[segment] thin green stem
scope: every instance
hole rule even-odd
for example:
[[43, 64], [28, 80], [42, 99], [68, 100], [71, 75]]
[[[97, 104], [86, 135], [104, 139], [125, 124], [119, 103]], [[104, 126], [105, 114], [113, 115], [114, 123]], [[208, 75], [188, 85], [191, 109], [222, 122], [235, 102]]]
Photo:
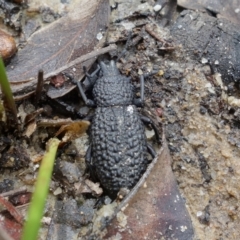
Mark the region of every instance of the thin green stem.
[[27, 220], [24, 226], [22, 240], [36, 240], [37, 238], [39, 229], [41, 225], [41, 220], [43, 215], [44, 209], [45, 204], [49, 190], [49, 187], [51, 179], [54, 162], [56, 155], [57, 149], [60, 141], [55, 138], [51, 138], [47, 144], [47, 150], [43, 158], [39, 171], [35, 187], [35, 190], [33, 194], [31, 203], [29, 208]]
[[4, 99], [5, 99], [7, 104], [9, 108], [12, 113], [15, 123], [18, 124], [17, 117], [17, 109], [13, 97], [9, 81], [8, 81], [4, 65], [2, 58], [0, 56], [0, 83], [3, 95], [4, 95]]

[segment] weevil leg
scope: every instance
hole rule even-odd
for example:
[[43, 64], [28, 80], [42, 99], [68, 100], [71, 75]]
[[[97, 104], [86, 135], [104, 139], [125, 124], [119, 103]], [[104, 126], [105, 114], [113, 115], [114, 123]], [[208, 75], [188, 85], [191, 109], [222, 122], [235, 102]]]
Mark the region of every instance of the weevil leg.
[[144, 76], [142, 75], [140, 75], [140, 97], [142, 105], [143, 107], [144, 103], [144, 90], [145, 92], [144, 88], [144, 84], [145, 80], [144, 82]]
[[[65, 73], [64, 72], [65, 76], [67, 76], [73, 84], [77, 85], [79, 92], [82, 98], [86, 105], [86, 106], [91, 107], [95, 107], [96, 105], [94, 101], [87, 98], [83, 88], [81, 82], [74, 79], [73, 76], [69, 75], [71, 74]], [[98, 68], [97, 70], [99, 71]], [[89, 89], [89, 86], [88, 87]]]
[[59, 108], [63, 108], [65, 109], [64, 112], [65, 113], [73, 115], [76, 114], [76, 109], [70, 105], [61, 100], [56, 98], [57, 99], [52, 99], [51, 101], [53, 102], [54, 106], [54, 107]]
[[94, 114], [90, 114], [86, 116], [82, 119], [90, 122], [92, 122], [92, 120], [94, 116]]
[[140, 76], [140, 98], [133, 99], [135, 100], [133, 102], [135, 106], [140, 107], [144, 107], [144, 103], [145, 97], [144, 95], [145, 91], [144, 87], [145, 79], [146, 78], [150, 76], [154, 75], [159, 72], [157, 71], [152, 71], [152, 72], [147, 74], [141, 75]]
[[90, 84], [87, 88], [88, 88], [92, 87], [95, 83], [98, 77], [97, 75], [101, 69], [99, 65], [97, 65], [97, 69], [91, 74], [87, 73], [86, 67], [84, 65], [83, 69], [84, 73], [85, 73], [86, 77]]
[[126, 54], [127, 50], [130, 45], [132, 35], [132, 31], [129, 31], [128, 33], [128, 37], [125, 45], [124, 48], [118, 57], [116, 61], [117, 63], [121, 57], [122, 58], [125, 54]]
[[90, 144], [85, 155], [85, 158], [87, 169], [90, 173], [90, 175], [93, 181], [95, 182], [99, 181], [97, 177], [95, 172], [95, 168], [92, 164], [91, 162], [92, 156], [92, 145]]
[[139, 107], [143, 107], [144, 105], [144, 80], [145, 82], [144, 77], [143, 75], [140, 75], [140, 98], [138, 98], [134, 99], [134, 102], [133, 102], [135, 106]]
[[85, 160], [88, 167], [90, 166], [91, 167], [92, 166], [91, 161], [92, 147], [92, 145], [90, 144], [86, 152], [85, 156]]
[[153, 160], [156, 156], [156, 152], [153, 147], [149, 144], [147, 144], [147, 147], [148, 153], [152, 156]]
[[88, 171], [89, 169], [90, 175], [93, 179], [95, 175], [94, 167], [91, 162], [92, 154], [92, 145], [90, 144], [86, 152], [85, 157], [86, 164]]
[[91, 107], [95, 107], [96, 105], [94, 101], [90, 99], [88, 99], [85, 93], [81, 83], [80, 81], [77, 81], [72, 78], [69, 79], [73, 82], [71, 83], [73, 83], [77, 85], [79, 92], [82, 98], [86, 105], [86, 106]]
[[90, 78], [92, 78], [96, 76], [97, 76], [97, 74], [100, 70], [101, 69], [99, 65], [97, 65], [97, 69], [91, 74], [87, 73], [86, 67], [84, 66], [83, 65], [83, 70], [86, 76]]
[[106, 196], [100, 196], [96, 202], [94, 206], [94, 208], [99, 209], [105, 205], [109, 204], [114, 200], [111, 200], [108, 196], [104, 195]]
[[153, 129], [154, 130], [157, 141], [160, 142], [160, 136], [157, 128], [153, 121], [149, 118], [145, 116], [141, 115], [140, 116], [140, 117], [143, 123], [151, 125], [151, 126]]
[[94, 101], [90, 99], [88, 99], [85, 93], [81, 84], [81, 82], [77, 81], [77, 83], [76, 83], [81, 96], [86, 105], [86, 106], [91, 107], [95, 107], [96, 105]]

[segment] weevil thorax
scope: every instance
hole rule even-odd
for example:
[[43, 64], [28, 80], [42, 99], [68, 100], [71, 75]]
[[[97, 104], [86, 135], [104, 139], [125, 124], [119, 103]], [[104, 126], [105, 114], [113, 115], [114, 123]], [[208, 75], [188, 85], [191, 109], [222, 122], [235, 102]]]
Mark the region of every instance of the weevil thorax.
[[99, 107], [122, 106], [131, 105], [133, 101], [134, 96], [133, 93], [133, 87], [130, 81], [130, 78], [124, 77], [126, 76], [121, 75], [116, 66], [114, 61], [111, 61], [109, 65], [104, 64], [106, 63], [101, 62], [100, 65], [102, 73], [102, 77], [98, 79], [97, 80], [94, 86], [93, 91], [93, 96], [96, 103]]

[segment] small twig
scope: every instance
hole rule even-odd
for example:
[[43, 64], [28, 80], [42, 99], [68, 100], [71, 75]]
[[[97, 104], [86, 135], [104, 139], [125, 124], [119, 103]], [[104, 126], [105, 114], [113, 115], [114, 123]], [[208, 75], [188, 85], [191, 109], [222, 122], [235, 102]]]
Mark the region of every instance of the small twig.
[[106, 53], [110, 51], [118, 49], [116, 48], [118, 47], [114, 44], [113, 44], [109, 46], [104, 48], [93, 50], [93, 51], [78, 58], [72, 61], [68, 64], [64, 65], [64, 66], [59, 68], [56, 70], [45, 75], [45, 79], [50, 78], [48, 77], [54, 76], [77, 64], [82, 63], [88, 60], [98, 56]]
[[16, 206], [16, 209], [20, 212], [24, 212], [25, 210], [25, 213], [28, 208], [30, 204], [30, 202], [22, 205]]
[[37, 81], [37, 85], [35, 93], [35, 104], [36, 106], [41, 96], [43, 85], [44, 80], [43, 75], [43, 70], [39, 70], [38, 75]]
[[70, 118], [66, 118], [68, 119], [59, 119], [55, 120], [43, 119], [39, 120], [37, 124], [38, 127], [46, 127], [44, 128], [51, 127], [62, 127], [60, 126], [65, 125], [73, 123], [73, 120]]
[[23, 225], [23, 219], [24, 219], [22, 215], [15, 207], [16, 206], [11, 205], [13, 204], [4, 198], [5, 197], [0, 196], [0, 204], [3, 205], [14, 218], [16, 221], [22, 225]]
[[120, 58], [122, 58], [125, 54], [126, 53], [128, 48], [130, 44], [130, 41], [132, 36], [132, 32], [130, 31], [129, 30], [127, 40], [123, 50], [122, 51], [118, 57], [116, 61], [118, 62]]
[[152, 30], [150, 24], [148, 24], [145, 26], [145, 30], [153, 37], [160, 42], [163, 43], [163, 47], [160, 48], [163, 50], [173, 50], [175, 49], [175, 45], [174, 47], [173, 45], [162, 38]]
[[25, 94], [18, 96], [14, 96], [14, 101], [16, 102], [17, 101], [21, 101], [27, 99], [33, 94], [35, 93], [35, 89], [34, 91], [29, 92]]
[[21, 187], [21, 188], [14, 190], [10, 190], [12, 191], [5, 192], [1, 194], [0, 195], [2, 197], [9, 197], [23, 193], [27, 192], [27, 188], [25, 187]]
[[136, 37], [132, 39], [132, 42], [131, 46], [134, 46], [138, 44], [141, 39], [142, 41], [143, 36], [145, 32], [145, 31], [144, 27], [142, 27], [140, 33], [138, 33]]

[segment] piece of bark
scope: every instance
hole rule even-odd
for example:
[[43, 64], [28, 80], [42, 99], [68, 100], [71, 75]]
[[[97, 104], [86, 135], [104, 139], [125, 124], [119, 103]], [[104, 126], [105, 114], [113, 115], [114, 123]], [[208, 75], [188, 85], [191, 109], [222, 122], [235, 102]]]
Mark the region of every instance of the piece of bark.
[[[14, 93], [24, 91], [28, 92], [30, 87], [36, 84], [36, 79], [39, 68], [43, 70], [45, 75], [58, 69], [79, 57], [93, 51], [96, 48], [100, 48], [104, 44], [109, 18], [109, 0], [82, 0], [76, 2], [75, 10], [73, 12], [69, 12], [67, 16], [63, 17], [42, 29], [36, 32], [31, 36], [26, 45], [12, 60], [7, 69], [8, 77]], [[77, 79], [82, 78], [84, 75], [82, 68], [83, 65], [89, 68], [95, 59], [90, 59], [83, 64], [79, 64], [69, 69]], [[99, 35], [103, 36], [100, 39]]]
[[213, 71], [221, 73], [223, 81], [228, 84], [234, 81], [239, 83], [240, 77], [240, 27], [231, 23], [225, 19], [218, 19], [203, 13], [188, 10], [184, 10], [180, 15], [171, 29], [171, 34], [176, 42], [183, 45], [183, 49], [186, 53], [189, 56], [193, 59], [203, 63], [209, 63]]
[[130, 198], [125, 206], [120, 205], [121, 209], [118, 213], [116, 218], [108, 225], [104, 239], [113, 239], [113, 237], [122, 237], [119, 239], [165, 239], [192, 240], [194, 234], [192, 224], [184, 202], [178, 189], [177, 183], [171, 169], [171, 164], [172, 160], [169, 152], [165, 138], [163, 138], [163, 146], [159, 153], [157, 160], [151, 171], [140, 188], [132, 198]]

